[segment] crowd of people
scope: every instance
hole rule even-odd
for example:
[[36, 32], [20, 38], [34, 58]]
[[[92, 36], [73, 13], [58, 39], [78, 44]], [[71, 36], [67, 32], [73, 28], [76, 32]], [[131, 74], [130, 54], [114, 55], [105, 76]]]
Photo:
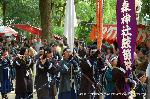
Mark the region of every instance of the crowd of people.
[[120, 65], [119, 52], [117, 45], [117, 43], [111, 44], [104, 42], [101, 49], [97, 49], [96, 42], [89, 46], [84, 43], [84, 41], [80, 41], [76, 40], [75, 43], [73, 53], [67, 45], [65, 39], [57, 40], [51, 40], [54, 41], [50, 43], [46, 40], [42, 40], [39, 38], [29, 40], [27, 39], [21, 39], [21, 41], [12, 40], [8, 37], [1, 37], [0, 40], [0, 90], [2, 99], [9, 99], [7, 94], [14, 90], [16, 95], [15, 99], [34, 99], [33, 94], [37, 93], [37, 98], [40, 99], [102, 99], [149, 99], [150, 77], [150, 39], [147, 39], [145, 43], [139, 46], [138, 45], [134, 54], [135, 63], [132, 67], [132, 71], [129, 75], [125, 68], [125, 67]]

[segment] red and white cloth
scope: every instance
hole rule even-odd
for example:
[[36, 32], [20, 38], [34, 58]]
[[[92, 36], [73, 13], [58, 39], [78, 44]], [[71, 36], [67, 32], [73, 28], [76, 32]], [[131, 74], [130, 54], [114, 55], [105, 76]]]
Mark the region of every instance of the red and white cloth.
[[18, 32], [11, 28], [6, 26], [0, 26], [0, 34], [4, 35], [5, 34], [7, 36], [15, 35], [15, 37], [18, 33]]

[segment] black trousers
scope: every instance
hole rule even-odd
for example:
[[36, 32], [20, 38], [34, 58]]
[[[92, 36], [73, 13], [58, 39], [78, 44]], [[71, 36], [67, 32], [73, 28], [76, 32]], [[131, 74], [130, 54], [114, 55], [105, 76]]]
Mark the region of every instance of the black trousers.
[[15, 99], [33, 99], [33, 97], [32, 93], [28, 93], [26, 94], [16, 94], [16, 95]]

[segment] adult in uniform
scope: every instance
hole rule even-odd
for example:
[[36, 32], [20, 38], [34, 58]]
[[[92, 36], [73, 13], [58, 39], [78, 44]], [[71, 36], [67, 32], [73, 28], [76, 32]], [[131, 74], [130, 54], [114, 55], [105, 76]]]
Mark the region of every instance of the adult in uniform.
[[16, 69], [16, 88], [15, 86], [16, 99], [24, 99], [28, 98], [29, 99], [33, 98], [32, 94], [33, 90], [33, 83], [31, 73], [31, 69], [33, 66], [33, 62], [32, 60], [28, 58], [28, 49], [26, 47], [22, 47], [20, 51], [20, 52], [16, 58], [15, 62], [14, 60], [14, 65]]
[[[135, 84], [134, 82], [130, 77], [129, 75], [128, 77], [128, 71], [125, 70], [125, 66], [121, 65], [120, 63], [120, 59], [118, 56], [118, 62], [116, 68], [113, 68], [112, 73], [112, 79], [115, 84], [115, 87], [112, 93], [115, 93], [115, 94], [111, 96], [111, 99], [127, 99], [132, 98], [130, 93], [129, 93], [134, 86], [135, 88]], [[121, 94], [116, 94], [119, 93]]]
[[4, 50], [4, 51], [3, 55], [0, 60], [0, 70], [1, 68], [0, 72], [1, 70], [0, 75], [1, 75], [0, 84], [0, 90], [2, 97], [2, 99], [8, 99], [7, 94], [8, 93], [12, 91], [13, 89], [12, 79], [11, 74], [11, 66], [12, 68], [11, 62], [9, 56], [8, 49], [6, 48], [2, 50]]
[[76, 90], [74, 88], [74, 83], [73, 85], [74, 81], [73, 83], [75, 76], [75, 75], [74, 71], [77, 66], [77, 62], [73, 59], [71, 50], [69, 48], [65, 48], [67, 49], [64, 49], [63, 54], [63, 59], [60, 63], [60, 81], [59, 92], [58, 99], [76, 99]]
[[38, 99], [55, 99], [55, 96], [57, 92], [56, 91], [55, 78], [54, 80], [56, 73], [57, 75], [57, 69], [58, 71], [56, 64], [55, 66], [55, 61], [53, 59], [53, 54], [50, 48], [46, 49], [45, 49], [44, 53], [40, 58], [37, 63], [37, 71], [36, 69], [37, 73], [35, 79], [35, 86], [37, 93], [37, 95]]
[[[118, 57], [112, 56], [111, 55], [110, 61], [111, 62], [107, 64], [108, 66], [104, 75], [105, 81], [104, 85], [105, 83], [105, 87], [106, 93], [110, 93], [108, 94], [112, 93], [115, 87], [115, 84], [112, 79], [112, 74], [113, 68], [116, 68], [118, 59], [116, 58]], [[111, 95], [107, 95], [106, 94], [105, 99], [110, 99], [111, 97]]]
[[89, 51], [89, 57], [87, 59], [83, 59], [81, 63], [80, 64], [82, 74], [81, 79], [80, 90], [79, 99], [91, 99], [95, 98], [93, 99], [98, 99], [98, 97], [94, 95], [92, 95], [93, 92], [97, 92], [99, 90], [99, 86], [98, 88], [96, 81], [97, 83], [96, 79], [97, 81], [97, 76], [99, 74], [95, 74], [97, 73], [95, 72], [97, 67], [97, 59], [99, 52], [100, 54], [99, 50], [95, 50], [95, 48], [96, 47], [92, 46]]

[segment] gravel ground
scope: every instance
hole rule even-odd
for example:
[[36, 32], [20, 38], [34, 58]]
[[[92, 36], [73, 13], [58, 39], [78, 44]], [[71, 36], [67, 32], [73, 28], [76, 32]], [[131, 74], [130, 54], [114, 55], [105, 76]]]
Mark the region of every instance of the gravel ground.
[[[8, 94], [8, 99], [15, 99], [15, 92], [14, 91]], [[37, 99], [37, 95], [35, 93], [33, 97], [35, 97], [32, 99]], [[1, 99], [1, 96], [0, 98]]]
[[[8, 99], [15, 99], [15, 92], [13, 90], [12, 92], [8, 94]], [[33, 99], [37, 99], [37, 95], [36, 92], [33, 96]], [[59, 99], [57, 97], [56, 95], [56, 99]], [[1, 96], [0, 99], [2, 99]]]

